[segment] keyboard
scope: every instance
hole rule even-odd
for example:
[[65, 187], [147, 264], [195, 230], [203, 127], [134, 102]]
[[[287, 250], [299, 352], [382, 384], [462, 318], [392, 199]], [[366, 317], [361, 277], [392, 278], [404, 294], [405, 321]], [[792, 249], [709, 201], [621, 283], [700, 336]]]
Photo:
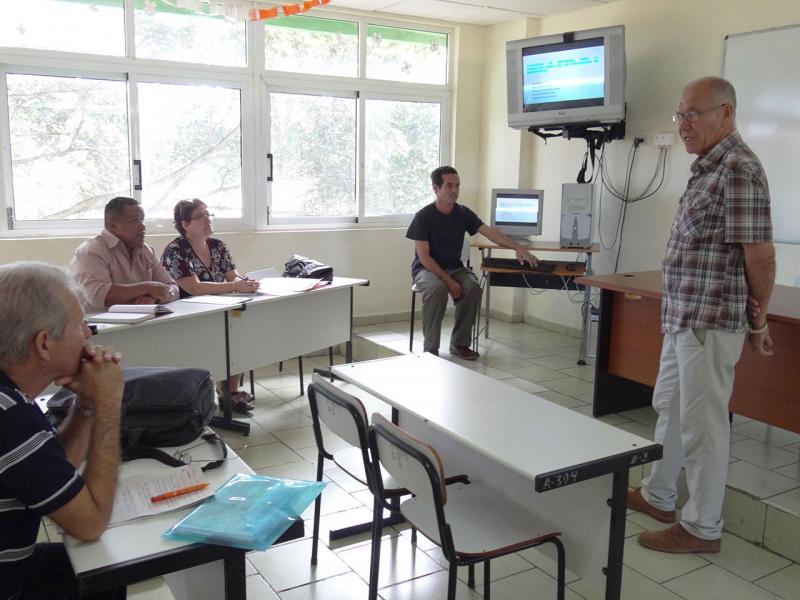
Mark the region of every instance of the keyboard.
[[515, 258], [502, 258], [488, 257], [483, 260], [482, 267], [510, 269], [527, 272], [536, 273], [552, 273], [558, 264], [557, 262], [539, 260], [537, 266], [533, 267], [526, 263], [522, 264]]

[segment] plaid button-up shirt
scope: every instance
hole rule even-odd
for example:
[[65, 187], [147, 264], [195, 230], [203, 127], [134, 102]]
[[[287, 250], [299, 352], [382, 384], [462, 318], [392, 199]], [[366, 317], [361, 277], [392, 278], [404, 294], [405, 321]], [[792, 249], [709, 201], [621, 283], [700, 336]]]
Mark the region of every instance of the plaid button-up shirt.
[[772, 238], [768, 184], [759, 160], [734, 130], [705, 155], [695, 160], [691, 167], [692, 175], [680, 202], [667, 245], [663, 268], [662, 332], [671, 333], [692, 328], [702, 328], [741, 332], [747, 325], [746, 305], [748, 290], [744, 267], [743, 243], [771, 242]]

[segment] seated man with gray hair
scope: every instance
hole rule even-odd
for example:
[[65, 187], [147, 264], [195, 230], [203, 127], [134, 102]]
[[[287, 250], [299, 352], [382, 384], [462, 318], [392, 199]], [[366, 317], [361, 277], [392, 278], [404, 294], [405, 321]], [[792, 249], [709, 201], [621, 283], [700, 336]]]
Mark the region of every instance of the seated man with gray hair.
[[[78, 598], [76, 580], [62, 543], [36, 543], [42, 517], [47, 516], [74, 538], [86, 541], [97, 539], [109, 522], [115, 493], [120, 450], [119, 433], [123, 380], [119, 354], [85, 343], [90, 333], [83, 320], [84, 315], [79, 302], [80, 288], [63, 269], [37, 262], [22, 262], [0, 266], [0, 453], [0, 599], [54, 598]], [[33, 400], [52, 382], [75, 392], [77, 400], [57, 432]], [[117, 598], [118, 591], [90, 597]], [[86, 461], [81, 475], [76, 470]]]
[[179, 297], [179, 289], [175, 281], [160, 263], [152, 247], [144, 243], [145, 233], [144, 210], [136, 199], [125, 197], [115, 197], [107, 203], [104, 213], [104, 229], [100, 234], [84, 242], [78, 247], [70, 264], [72, 270], [85, 292], [84, 309], [88, 312], [102, 312], [105, 308], [115, 304], [151, 304], [171, 302]]

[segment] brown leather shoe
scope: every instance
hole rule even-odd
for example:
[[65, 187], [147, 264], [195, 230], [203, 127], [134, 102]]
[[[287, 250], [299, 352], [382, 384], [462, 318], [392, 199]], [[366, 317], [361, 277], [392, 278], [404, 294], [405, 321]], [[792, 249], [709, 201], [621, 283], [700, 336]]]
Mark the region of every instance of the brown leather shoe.
[[666, 529], [658, 531], [647, 531], [639, 534], [638, 541], [640, 545], [657, 551], [671, 553], [719, 553], [721, 545], [720, 539], [705, 539], [694, 536], [687, 531], [678, 523]]
[[642, 512], [663, 523], [674, 523], [676, 520], [676, 514], [675, 510], [671, 511], [665, 511], [652, 506], [645, 500], [641, 494], [641, 488], [628, 491], [627, 502], [627, 507], [637, 511]]
[[468, 347], [464, 346], [456, 346], [450, 345], [450, 354], [456, 356], [464, 360], [473, 361], [479, 357], [479, 353], [474, 351]]

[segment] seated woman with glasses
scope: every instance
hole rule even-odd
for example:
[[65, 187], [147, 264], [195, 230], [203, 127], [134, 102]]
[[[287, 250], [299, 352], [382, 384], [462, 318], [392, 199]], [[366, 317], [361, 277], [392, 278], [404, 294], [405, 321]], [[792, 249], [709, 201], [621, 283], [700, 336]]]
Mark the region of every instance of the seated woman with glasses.
[[[244, 277], [239, 274], [226, 244], [213, 236], [213, 214], [209, 213], [206, 204], [198, 199], [178, 201], [174, 210], [174, 225], [180, 236], [166, 246], [162, 255], [162, 264], [179, 285], [182, 298], [189, 296], [237, 292], [242, 293], [253, 293], [258, 289], [259, 283]], [[227, 380], [235, 412], [246, 413], [254, 408], [253, 397], [245, 391], [240, 389], [241, 375], [237, 374]]]

